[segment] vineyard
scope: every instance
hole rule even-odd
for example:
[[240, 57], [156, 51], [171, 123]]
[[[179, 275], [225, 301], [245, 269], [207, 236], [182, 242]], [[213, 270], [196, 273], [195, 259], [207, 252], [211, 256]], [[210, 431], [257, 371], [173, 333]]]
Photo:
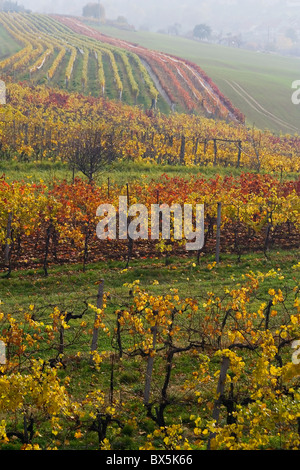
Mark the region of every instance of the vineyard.
[[[0, 77], [6, 83], [6, 104], [0, 107], [0, 412], [0, 450], [143, 450], [183, 451], [214, 450], [300, 450], [300, 299], [299, 295], [300, 189], [300, 136], [280, 135], [244, 126], [244, 118], [198, 66], [175, 56], [154, 52], [134, 44], [105, 36], [76, 18], [30, 14], [0, 14], [0, 25], [19, 47], [0, 61]], [[204, 247], [187, 253], [184, 240], [177, 239], [171, 226], [169, 239], [145, 239], [98, 239], [96, 229], [101, 217], [96, 212], [101, 203], [119, 207], [119, 196], [126, 197], [128, 207], [141, 204], [150, 212], [153, 204], [204, 205]], [[45, 180], [32, 174], [42, 166], [49, 169]], [[124, 169], [134, 167], [138, 175], [131, 179]], [[57, 164], [64, 171], [61, 179], [52, 172]], [[12, 176], [12, 167], [21, 172], [18, 178]], [[127, 216], [127, 230], [135, 218]], [[122, 174], [115, 179], [115, 168]]]
[[250, 129], [240, 124], [227, 123], [197, 116], [188, 116], [176, 112], [169, 116], [154, 113], [150, 110], [145, 112], [138, 108], [114, 101], [66, 92], [42, 86], [30, 86], [26, 84], [7, 83], [7, 106], [0, 109], [0, 117], [1, 149], [5, 158], [21, 161], [56, 161], [75, 162], [83, 136], [98, 135], [100, 145], [110, 138], [114, 145], [110, 152], [110, 160], [125, 159], [138, 162], [180, 164], [187, 166], [215, 166], [232, 167], [273, 173], [277, 176], [293, 173], [297, 177], [299, 170], [299, 135], [274, 136], [271, 132], [262, 132], [256, 128]]
[[48, 83], [73, 91], [80, 91], [90, 94], [123, 100], [130, 104], [142, 104], [147, 107], [157, 106], [158, 96], [162, 111], [175, 108], [179, 111], [195, 112], [225, 119], [242, 121], [244, 118], [221, 93], [218, 89], [199, 67], [180, 59], [152, 52], [121, 41], [111, 40], [104, 36], [97, 34], [78, 22], [72, 22], [66, 18], [45, 18], [41, 15], [2, 14], [0, 18], [0, 23], [11, 36], [24, 47], [17, 53], [0, 62], [0, 69], [7, 78], [12, 77], [21, 80], [29, 80], [34, 83]]

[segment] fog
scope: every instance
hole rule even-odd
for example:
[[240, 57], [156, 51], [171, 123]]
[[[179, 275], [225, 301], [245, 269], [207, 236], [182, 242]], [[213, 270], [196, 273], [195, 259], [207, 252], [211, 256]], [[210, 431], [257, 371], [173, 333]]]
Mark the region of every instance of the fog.
[[[286, 28], [289, 24], [298, 30], [300, 29], [300, 0], [154, 0], [150, 2], [146, 0], [100, 0], [105, 9], [107, 18], [112, 19], [123, 16], [137, 29], [141, 28], [156, 31], [165, 29], [175, 24], [180, 25], [181, 32], [185, 33], [200, 23], [207, 23], [214, 31], [225, 32], [237, 32], [250, 31], [258, 26], [276, 28], [282, 25]], [[74, 15], [81, 15], [83, 6], [93, 0], [19, 0], [25, 7], [37, 12], [46, 13], [58, 13]]]

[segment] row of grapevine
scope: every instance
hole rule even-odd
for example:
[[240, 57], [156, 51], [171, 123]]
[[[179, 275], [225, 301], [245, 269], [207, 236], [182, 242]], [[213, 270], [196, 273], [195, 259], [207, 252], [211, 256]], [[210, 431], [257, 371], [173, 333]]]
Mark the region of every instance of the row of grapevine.
[[25, 45], [25, 48], [11, 57], [8, 58], [0, 63], [0, 68], [4, 69], [10, 67], [14, 71], [28, 65], [36, 56], [41, 54], [43, 49], [42, 45], [37, 41], [28, 39], [26, 34], [20, 32], [16, 25], [10, 23], [2, 12], [0, 15], [0, 23], [4, 26], [11, 36], [15, 38], [17, 42]]
[[89, 49], [88, 51], [87, 49], [83, 51], [83, 61], [82, 76], [82, 80], [83, 88], [85, 88], [88, 81], [88, 72], [89, 54]]
[[105, 75], [103, 66], [102, 53], [100, 50], [96, 50], [98, 51], [94, 51], [97, 60], [98, 70], [98, 77], [100, 85], [101, 93], [102, 96], [104, 96], [105, 92]]
[[137, 55], [132, 55], [132, 59], [134, 62], [138, 70], [146, 85], [146, 86], [150, 93], [151, 98], [157, 101], [158, 96], [158, 92], [149, 76], [149, 75], [146, 69]]
[[64, 58], [66, 54], [66, 49], [63, 47], [61, 47], [56, 57], [51, 66], [48, 70], [47, 75], [48, 79], [53, 79], [53, 77], [57, 69]]
[[[255, 130], [250, 131], [242, 125], [237, 126], [198, 117], [174, 114], [168, 117], [161, 114], [154, 116], [139, 109], [118, 102], [114, 103], [94, 98], [69, 94], [41, 86], [34, 89], [7, 82], [7, 106], [0, 110], [0, 131], [2, 135], [2, 151], [7, 158], [28, 159], [33, 160], [47, 158], [65, 161], [72, 161], [74, 142], [81, 129], [88, 131], [90, 121], [94, 122], [95, 128], [105, 129], [108, 135], [113, 127], [115, 144], [118, 149], [116, 158], [157, 163], [216, 166], [220, 165], [268, 171], [279, 173], [299, 171], [299, 137], [286, 135], [275, 137], [272, 133]], [[65, 51], [61, 50], [61, 54], [56, 57], [56, 65], [62, 58]]]
[[31, 73], [39, 70], [42, 68], [48, 56], [53, 54], [54, 50], [53, 47], [49, 47], [43, 54], [42, 57], [38, 58], [37, 60], [30, 69], [30, 71]]
[[107, 50], [106, 53], [108, 55], [113, 73], [113, 78], [116, 85], [117, 89], [119, 93], [120, 99], [122, 98], [123, 86], [119, 73], [119, 72], [115, 58], [114, 53], [109, 50]]
[[[11, 34], [18, 40], [21, 36], [33, 47], [35, 47], [35, 56], [39, 55], [36, 61], [30, 69], [30, 73], [39, 70], [44, 65], [46, 58], [54, 53], [54, 48], [59, 47], [59, 43], [55, 38], [49, 41], [49, 37], [45, 35], [43, 31], [39, 31], [34, 25], [28, 25], [27, 21], [21, 16], [14, 17], [12, 22], [9, 16], [8, 18], [2, 13], [2, 20]], [[25, 59], [25, 55], [24, 53], [23, 62], [18, 62], [14, 64], [14, 70], [17, 71], [23, 69], [34, 57]]]
[[125, 52], [121, 52], [120, 55], [123, 62], [124, 63], [127, 74], [132, 92], [134, 96], [134, 97], [136, 101], [139, 93], [139, 87], [136, 81], [132, 72], [132, 67], [130, 63], [127, 55]]
[[70, 81], [73, 70], [74, 65], [77, 55], [77, 49], [74, 47], [70, 47], [71, 54], [70, 55], [69, 61], [67, 67], [65, 75], [66, 81], [68, 83]]
[[[21, 75], [23, 79], [26, 69], [32, 81], [41, 79], [41, 73], [35, 74], [43, 69], [48, 80], [57, 82], [59, 78], [56, 72], [62, 73], [60, 66], [64, 63], [64, 77], [67, 87], [73, 75], [75, 63], [79, 51], [84, 51], [81, 73], [81, 83], [84, 90], [88, 92], [89, 81], [88, 70], [89, 60], [96, 60], [98, 70], [97, 75], [100, 96], [104, 96], [107, 81], [113, 81], [112, 88], [116, 90], [117, 96], [122, 99], [123, 86], [117, 61], [123, 64], [128, 81], [133, 102], [137, 105], [137, 98], [140, 92], [139, 80], [144, 80], [147, 84], [146, 89], [149, 96], [148, 102], [150, 106], [154, 95], [157, 99], [158, 94], [147, 72], [143, 67], [138, 56], [106, 43], [102, 43], [75, 33], [50, 17], [46, 19], [43, 15], [26, 15], [16, 14], [8, 15], [2, 12], [1, 17], [2, 24], [12, 36], [26, 47], [20, 52], [0, 63], [3, 72], [9, 75], [12, 69], [16, 75]], [[103, 60], [107, 61], [109, 69], [109, 75], [105, 76]], [[138, 78], [134, 77], [137, 72]]]
[[200, 67], [190, 62], [168, 54], [164, 54], [152, 51], [140, 46], [121, 40], [109, 37], [85, 25], [77, 19], [75, 20], [69, 17], [63, 17], [57, 16], [56, 19], [76, 32], [120, 48], [120, 47], [134, 53], [147, 62], [152, 71], [156, 76], [161, 86], [172, 104], [176, 104], [189, 111], [204, 109], [209, 115], [213, 114], [218, 117], [225, 118], [240, 122], [244, 122], [245, 118], [239, 110], [235, 108], [231, 102], [222, 94], [218, 88]]
[[[55, 70], [66, 56], [62, 51], [63, 47], [70, 53], [66, 65], [65, 75], [66, 83], [70, 82], [78, 50], [89, 50], [93, 55], [97, 54], [98, 68], [99, 94], [103, 95], [109, 76], [105, 77], [103, 64], [99, 63], [104, 57], [108, 59], [117, 96], [122, 98], [124, 85], [120, 77], [120, 71], [117, 64], [118, 59], [123, 64], [130, 89], [130, 93], [135, 104], [140, 93], [140, 80], [144, 81], [148, 95], [152, 102], [157, 102], [158, 93], [150, 75], [154, 75], [167, 96], [172, 109], [176, 106], [183, 111], [194, 111], [232, 120], [243, 121], [243, 117], [239, 114], [200, 68], [184, 60], [164, 54], [154, 52], [138, 46], [104, 36], [86, 27], [78, 21], [74, 22], [71, 18], [55, 17], [49, 17], [46, 21], [43, 15], [8, 15], [2, 14], [4, 26], [27, 45], [28, 49], [22, 52], [19, 62], [16, 54], [13, 59], [15, 73], [23, 72], [26, 67], [29, 72], [39, 71], [43, 64], [49, 80], [53, 80]], [[83, 63], [81, 83], [85, 85], [87, 92], [86, 62]], [[53, 59], [52, 66], [48, 57], [55, 57], [54, 50], [58, 52], [60, 60]], [[8, 66], [10, 62], [6, 61], [1, 64], [5, 72], [9, 73]], [[146, 68], [141, 61], [147, 64]]]
[[[223, 250], [234, 252], [240, 256], [249, 249], [260, 249], [267, 252], [271, 246], [291, 247], [299, 245], [300, 223], [300, 192], [299, 181], [282, 183], [272, 177], [244, 174], [239, 178], [223, 178], [205, 179], [200, 177], [187, 179], [162, 177], [160, 180], [147, 183], [136, 182], [128, 187], [116, 185], [111, 180], [109, 191], [106, 184], [99, 186], [77, 179], [74, 183], [57, 182], [48, 186], [0, 180], [0, 241], [4, 247], [3, 253], [7, 258], [2, 260], [2, 267], [23, 264], [25, 258], [28, 267], [31, 256], [41, 264], [43, 259], [45, 272], [47, 272], [48, 255], [52, 257], [52, 263], [61, 259], [87, 263], [88, 259], [105, 259], [106, 253], [119, 259], [127, 256], [127, 243], [120, 244], [119, 241], [101, 241], [97, 239], [96, 228], [99, 218], [95, 215], [100, 204], [109, 203], [118, 208], [120, 195], [129, 194], [129, 198], [145, 206], [150, 214], [151, 205], [157, 203], [158, 199], [171, 207], [174, 203], [182, 205], [189, 204], [205, 204], [205, 215], [206, 249], [210, 251], [215, 249], [216, 228], [218, 216], [218, 204], [222, 206], [221, 230]], [[171, 237], [171, 241], [143, 239], [137, 242], [137, 252], [153, 256], [160, 253], [173, 251], [179, 253], [184, 251], [183, 245]], [[131, 245], [130, 257], [135, 256], [135, 251]]]

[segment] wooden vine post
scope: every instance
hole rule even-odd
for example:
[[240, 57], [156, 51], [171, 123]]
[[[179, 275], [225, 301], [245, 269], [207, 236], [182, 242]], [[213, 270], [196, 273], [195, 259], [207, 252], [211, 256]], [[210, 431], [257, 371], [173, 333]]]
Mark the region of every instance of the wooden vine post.
[[217, 226], [216, 245], [216, 261], [219, 265], [220, 259], [220, 247], [221, 241], [220, 243], [221, 231], [221, 217], [222, 203], [219, 202], [218, 204], [217, 211]]
[[180, 164], [184, 164], [185, 154], [186, 140], [185, 135], [182, 135], [181, 138], [180, 156]]
[[[216, 424], [217, 425], [219, 421], [220, 411], [223, 399], [227, 373], [230, 365], [230, 360], [227, 356], [223, 356], [221, 367], [218, 384], [217, 389], [217, 398], [214, 405], [213, 413], [212, 417]], [[211, 440], [215, 437], [215, 433], [211, 433], [209, 437], [208, 442], [207, 449], [210, 450], [211, 448]]]
[[[91, 346], [90, 357], [90, 364], [93, 364], [93, 353], [97, 350], [98, 344], [98, 339], [99, 329], [96, 324], [97, 322], [98, 313], [96, 311], [95, 318], [95, 324], [93, 329], [93, 333]], [[97, 309], [102, 309], [103, 307], [104, 287], [104, 280], [100, 280], [97, 298]]]
[[149, 405], [151, 382], [153, 370], [154, 362], [154, 354], [156, 346], [158, 328], [156, 324], [151, 330], [153, 336], [152, 343], [152, 347], [149, 353], [147, 364], [145, 383], [144, 394], [144, 403], [146, 406]]
[[242, 142], [240, 141], [238, 141], [238, 153], [237, 164], [237, 168], [241, 167], [240, 166], [240, 164], [242, 153]]
[[4, 256], [5, 264], [8, 268], [8, 276], [10, 275], [11, 269], [11, 262], [10, 264], [11, 256], [12, 234], [12, 226], [13, 214], [14, 213], [10, 212], [8, 218], [7, 228], [6, 232], [6, 236], [4, 252]]
[[[133, 241], [131, 237], [129, 235], [128, 237], [128, 253], [127, 257], [126, 270], [128, 267], [132, 256], [133, 250]], [[127, 200], [128, 208], [130, 205], [130, 196], [129, 189], [129, 185], [128, 183], [126, 184], [127, 190]], [[129, 227], [131, 222], [131, 218], [129, 215], [127, 218], [127, 233], [128, 235]]]
[[215, 167], [217, 164], [217, 155], [218, 151], [217, 144], [217, 139], [213, 139], [214, 145], [214, 159], [213, 166]]

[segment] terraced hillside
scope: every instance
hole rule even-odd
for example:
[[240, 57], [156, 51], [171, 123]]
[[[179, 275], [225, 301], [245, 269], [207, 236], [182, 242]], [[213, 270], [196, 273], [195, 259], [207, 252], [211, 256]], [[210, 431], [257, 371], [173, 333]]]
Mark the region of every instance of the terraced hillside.
[[168, 54], [174, 54], [190, 61], [200, 66], [218, 87], [221, 91], [246, 117], [246, 122], [250, 128], [254, 125], [262, 130], [267, 129], [278, 134], [293, 133], [300, 133], [300, 106], [295, 106], [292, 102], [292, 83], [300, 78], [299, 59], [294, 57], [254, 50], [248, 50], [192, 40], [184, 37], [141, 31], [127, 31], [88, 20], [83, 20], [89, 27], [95, 29], [108, 36], [139, 45], [149, 49], [158, 51]]
[[0, 23], [6, 35], [10, 36], [14, 42], [22, 46], [18, 52], [11, 54], [0, 62], [0, 72], [2, 77], [15, 80], [30, 81], [35, 84], [46, 84], [86, 94], [121, 100], [131, 105], [142, 105], [147, 108], [156, 106], [165, 113], [171, 110], [200, 114], [216, 118], [243, 121], [244, 117], [219, 90], [200, 68], [192, 63], [169, 55], [156, 52], [105, 36], [87, 27], [75, 18], [54, 17], [32, 14], [0, 14]]

